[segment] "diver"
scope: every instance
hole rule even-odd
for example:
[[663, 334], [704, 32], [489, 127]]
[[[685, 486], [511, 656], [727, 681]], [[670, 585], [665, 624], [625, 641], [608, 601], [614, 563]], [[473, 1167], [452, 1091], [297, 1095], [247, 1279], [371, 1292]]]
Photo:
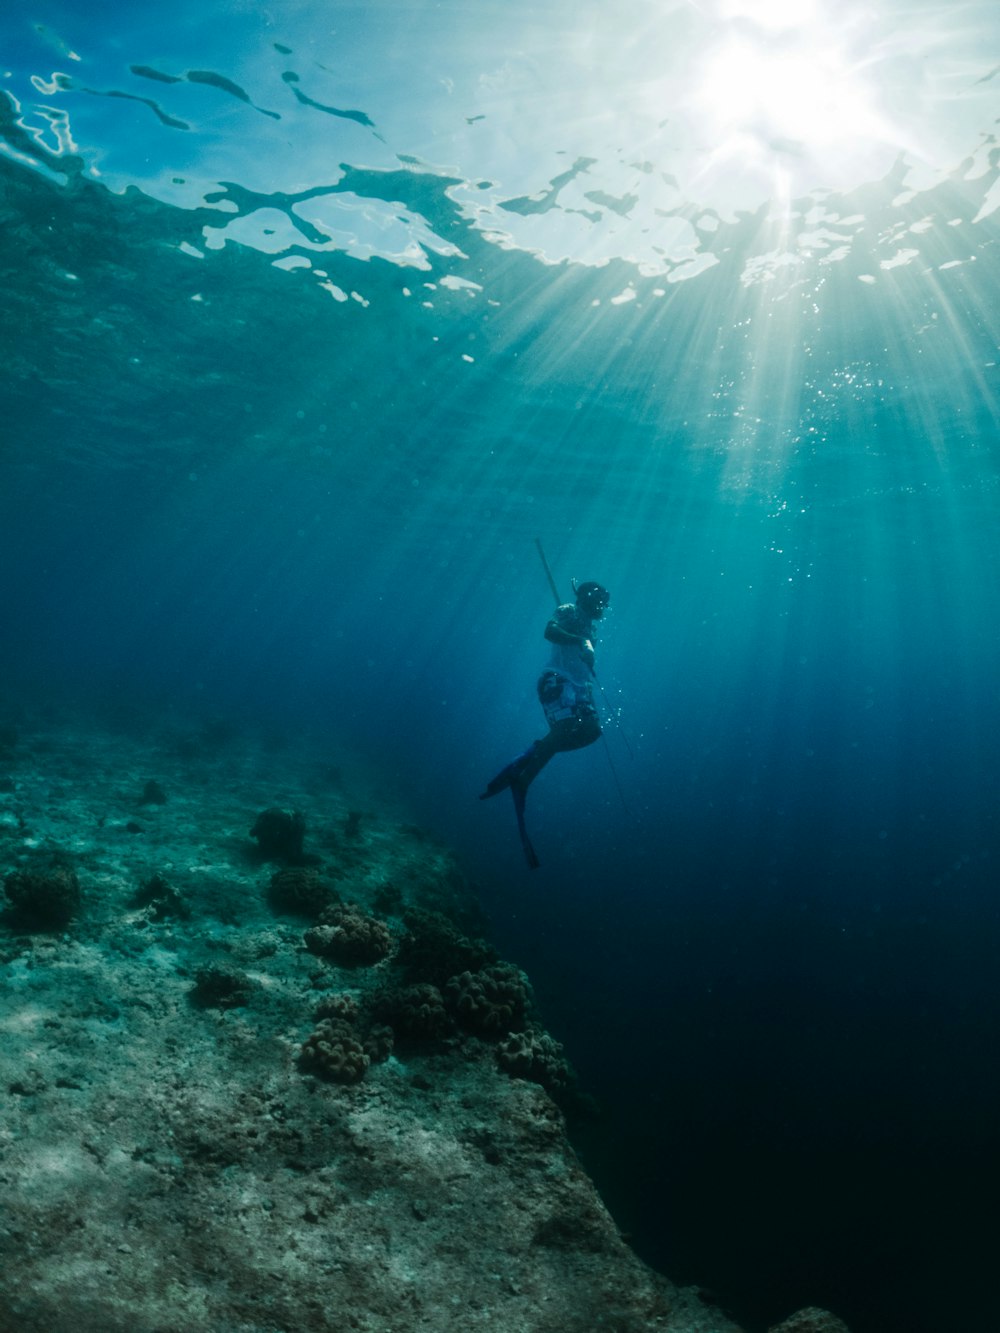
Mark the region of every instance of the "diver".
[[595, 655], [593, 643], [596, 622], [601, 619], [611, 600], [607, 589], [595, 582], [589, 581], [578, 585], [574, 582], [575, 604], [559, 605], [545, 627], [544, 636], [552, 646], [550, 662], [537, 681], [538, 697], [549, 726], [548, 735], [536, 741], [501, 770], [488, 784], [480, 799], [489, 799], [509, 787], [512, 793], [519, 830], [529, 866], [536, 869], [539, 863], [526, 832], [524, 817], [525, 800], [529, 786], [556, 753], [578, 749], [592, 744], [600, 738], [602, 731], [593, 696]]

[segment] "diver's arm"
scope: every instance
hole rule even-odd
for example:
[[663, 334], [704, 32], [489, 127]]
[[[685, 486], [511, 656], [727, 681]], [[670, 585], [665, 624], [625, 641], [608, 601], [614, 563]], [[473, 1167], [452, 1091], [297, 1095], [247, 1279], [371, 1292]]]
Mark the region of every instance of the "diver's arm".
[[548, 641], [565, 646], [575, 645], [579, 647], [581, 658], [592, 671], [595, 658], [594, 647], [589, 637], [568, 631], [554, 618], [547, 623], [544, 635]]
[[547, 623], [544, 633], [544, 637], [551, 642], [562, 645], [569, 645], [576, 644], [582, 646], [590, 641], [586, 636], [572, 633], [564, 628], [554, 617]]

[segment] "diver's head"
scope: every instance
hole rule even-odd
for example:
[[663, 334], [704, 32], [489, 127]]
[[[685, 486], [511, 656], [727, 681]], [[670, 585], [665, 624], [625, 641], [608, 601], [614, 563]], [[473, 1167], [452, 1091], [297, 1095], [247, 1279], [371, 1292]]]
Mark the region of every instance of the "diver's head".
[[601, 618], [610, 601], [610, 593], [601, 585], [591, 580], [578, 585], [574, 584], [574, 589], [578, 606], [588, 618], [596, 620]]

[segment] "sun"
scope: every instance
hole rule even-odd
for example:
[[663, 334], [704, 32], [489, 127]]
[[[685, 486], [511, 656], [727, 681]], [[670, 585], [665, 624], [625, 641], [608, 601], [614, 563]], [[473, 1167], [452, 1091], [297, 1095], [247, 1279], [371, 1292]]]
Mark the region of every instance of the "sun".
[[714, 42], [707, 48], [693, 77], [691, 106], [703, 143], [710, 145], [708, 164], [713, 171], [736, 165], [742, 173], [752, 170], [788, 180], [813, 178], [819, 167], [828, 178], [857, 171], [873, 153], [899, 138], [878, 105], [878, 90], [871, 61], [852, 48], [850, 25], [835, 25], [817, 5], [801, 0], [729, 0]]
[[798, 143], [813, 149], [835, 142], [864, 136], [877, 127], [869, 96], [857, 77], [836, 58], [838, 53], [797, 43], [765, 43], [743, 36], [731, 40], [707, 59], [698, 95], [705, 114], [721, 129], [728, 132], [754, 132], [764, 140]]
[[819, 13], [817, 0], [722, 0], [719, 6], [719, 16], [728, 21], [747, 20], [766, 30], [773, 31], [802, 28], [815, 24]]

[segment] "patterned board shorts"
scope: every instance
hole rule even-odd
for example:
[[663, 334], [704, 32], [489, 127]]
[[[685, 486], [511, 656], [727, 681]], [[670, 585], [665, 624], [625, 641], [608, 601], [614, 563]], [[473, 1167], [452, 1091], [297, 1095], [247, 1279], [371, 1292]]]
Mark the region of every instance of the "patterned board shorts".
[[593, 692], [591, 683], [577, 684], [554, 670], [546, 670], [539, 678], [537, 684], [538, 697], [549, 725], [569, 719], [574, 719], [581, 722], [598, 716], [593, 700]]

